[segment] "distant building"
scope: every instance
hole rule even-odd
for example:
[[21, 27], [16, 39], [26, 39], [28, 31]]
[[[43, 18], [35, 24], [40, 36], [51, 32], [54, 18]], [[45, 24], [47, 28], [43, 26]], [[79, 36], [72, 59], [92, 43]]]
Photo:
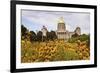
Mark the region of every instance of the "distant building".
[[77, 27], [74, 32], [78, 34], [79, 35], [81, 35], [81, 31], [80, 27]]
[[[71, 32], [67, 30], [66, 31], [66, 27], [63, 17], [61, 17], [58, 22], [57, 31], [55, 31], [58, 39], [64, 39], [64, 40], [68, 39], [72, 37], [72, 35], [77, 34], [77, 35], [81, 35], [81, 31], [80, 27], [76, 27], [76, 29], [72, 32]], [[47, 36], [47, 31], [48, 31], [46, 27], [44, 25], [43, 28], [41, 30], [43, 34], [43, 36]]]
[[76, 34], [81, 35], [81, 31], [80, 27], [77, 27], [74, 32], [70, 32], [67, 30], [66, 29], [65, 23], [63, 17], [61, 17], [58, 22], [57, 31], [56, 32], [58, 39], [67, 39], [72, 37], [72, 35], [76, 33]]
[[47, 32], [47, 29], [44, 25], [43, 28], [41, 30], [43, 34], [43, 36], [46, 36]]

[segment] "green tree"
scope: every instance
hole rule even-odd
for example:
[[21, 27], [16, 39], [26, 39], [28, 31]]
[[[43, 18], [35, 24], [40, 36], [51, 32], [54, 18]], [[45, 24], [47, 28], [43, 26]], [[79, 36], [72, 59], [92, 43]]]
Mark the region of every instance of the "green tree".
[[47, 40], [52, 40], [57, 39], [57, 35], [56, 35], [55, 31], [50, 31], [52, 32], [47, 32]]
[[90, 36], [85, 34], [81, 34], [83, 35], [80, 35], [79, 40], [84, 41], [85, 41], [89, 40]]
[[37, 40], [36, 33], [34, 31], [30, 31], [30, 41], [32, 42]]
[[83, 41], [87, 41], [88, 45], [87, 43], [88, 46], [90, 41], [90, 36], [86, 34], [83, 34], [79, 36], [74, 35], [67, 41], [71, 43], [77, 42], [77, 40], [80, 40], [82, 42]]
[[21, 25], [21, 38], [24, 39], [26, 38], [27, 32], [28, 31], [26, 27], [23, 25]]
[[37, 36], [37, 41], [42, 41], [43, 35], [42, 37], [42, 32], [40, 30], [38, 33], [37, 31], [37, 35], [36, 38]]
[[76, 37], [80, 36], [76, 33], [72, 35], [72, 37]]

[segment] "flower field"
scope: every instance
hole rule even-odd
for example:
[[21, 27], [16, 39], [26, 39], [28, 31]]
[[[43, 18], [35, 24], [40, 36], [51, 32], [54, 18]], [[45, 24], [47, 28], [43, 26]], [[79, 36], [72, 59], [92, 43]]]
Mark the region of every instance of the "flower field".
[[33, 62], [31, 63], [38, 62], [47, 62], [51, 61], [49, 62], [56, 61], [63, 61], [78, 60], [89, 60], [90, 58], [90, 49], [87, 45], [87, 43], [88, 42], [84, 41], [77, 40], [77, 42], [72, 43], [64, 41], [65, 40], [59, 40], [49, 41], [39, 42], [37, 41], [31, 42], [27, 40], [21, 40], [21, 62], [24, 63], [29, 63]]

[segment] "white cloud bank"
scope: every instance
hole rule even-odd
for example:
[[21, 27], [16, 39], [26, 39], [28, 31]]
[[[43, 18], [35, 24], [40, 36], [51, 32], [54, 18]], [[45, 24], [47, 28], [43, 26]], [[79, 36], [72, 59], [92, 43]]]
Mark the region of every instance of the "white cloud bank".
[[22, 24], [24, 25], [30, 30], [36, 31], [37, 30], [41, 30], [42, 26], [45, 25], [49, 31], [53, 30], [57, 30], [57, 24], [60, 17], [63, 17], [66, 24], [66, 30], [73, 31], [74, 31], [76, 27], [80, 27], [83, 34], [84, 33], [89, 33], [90, 31], [90, 14], [88, 13], [80, 13], [76, 12], [78, 13], [74, 12], [63, 12], [49, 11], [37, 11], [33, 10], [35, 11], [31, 10], [22, 10]]

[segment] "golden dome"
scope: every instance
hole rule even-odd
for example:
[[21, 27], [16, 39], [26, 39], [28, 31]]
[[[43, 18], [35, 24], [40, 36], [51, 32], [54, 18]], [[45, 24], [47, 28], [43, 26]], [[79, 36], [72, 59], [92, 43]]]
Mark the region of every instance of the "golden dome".
[[62, 17], [60, 17], [58, 23], [65, 23], [64, 20], [64, 18]]

